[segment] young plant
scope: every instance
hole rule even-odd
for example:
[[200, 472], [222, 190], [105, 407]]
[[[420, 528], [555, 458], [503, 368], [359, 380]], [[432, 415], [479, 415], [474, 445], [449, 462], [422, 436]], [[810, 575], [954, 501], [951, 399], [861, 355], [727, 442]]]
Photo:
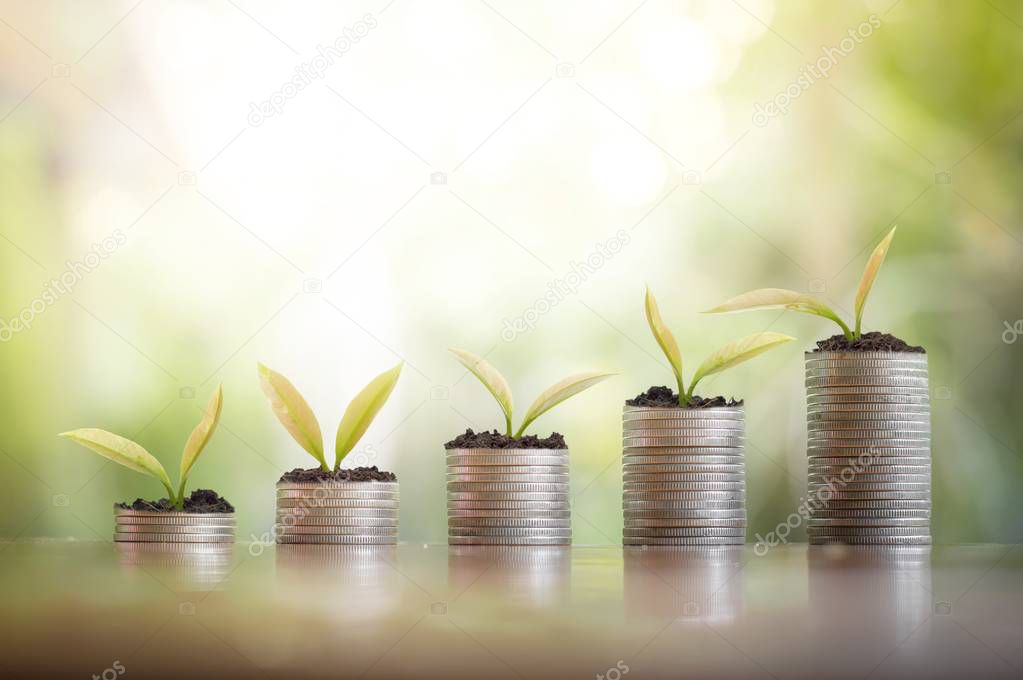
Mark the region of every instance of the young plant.
[[450, 350], [456, 357], [490, 392], [494, 396], [505, 416], [505, 434], [516, 439], [521, 438], [527, 427], [540, 416], [559, 404], [615, 374], [598, 372], [587, 372], [573, 375], [555, 384], [540, 394], [527, 411], [520, 428], [513, 434], [513, 415], [514, 407], [512, 393], [506, 380], [490, 363], [466, 350], [451, 348]]
[[704, 313], [728, 313], [755, 310], [778, 309], [780, 308], [820, 316], [831, 320], [838, 324], [846, 338], [850, 341], [858, 340], [862, 335], [862, 317], [866, 301], [879, 270], [884, 261], [896, 230], [894, 226], [872, 253], [862, 276], [856, 296], [854, 328], [852, 330], [829, 306], [813, 297], [808, 295], [789, 290], [771, 288], [754, 290], [733, 298]]
[[390, 396], [397, 383], [403, 366], [404, 361], [393, 368], [377, 376], [350, 402], [341, 420], [336, 437], [334, 466], [329, 468], [325, 457], [321, 428], [310, 406], [287, 378], [260, 363], [258, 369], [261, 386], [269, 400], [274, 414], [299, 445], [317, 460], [323, 470], [337, 472], [343, 459], [354, 449]]
[[764, 332], [752, 335], [726, 345], [704, 360], [694, 374], [687, 389], [683, 377], [683, 361], [678, 345], [672, 333], [663, 322], [658, 306], [652, 293], [648, 287], [645, 298], [645, 310], [650, 329], [669, 362], [675, 375], [679, 397], [679, 406], [685, 409], [692, 401], [697, 384], [705, 377], [718, 373], [748, 360], [779, 345], [795, 339], [791, 337], [773, 332]]
[[211, 439], [219, 422], [222, 410], [223, 396], [222, 386], [217, 388], [206, 408], [202, 420], [193, 430], [185, 445], [180, 463], [179, 482], [176, 492], [165, 469], [157, 459], [137, 443], [110, 432], [98, 429], [80, 429], [59, 434], [99, 454], [132, 470], [155, 477], [162, 483], [168, 494], [168, 498], [178, 511], [184, 510], [185, 486], [189, 474], [197, 459]]

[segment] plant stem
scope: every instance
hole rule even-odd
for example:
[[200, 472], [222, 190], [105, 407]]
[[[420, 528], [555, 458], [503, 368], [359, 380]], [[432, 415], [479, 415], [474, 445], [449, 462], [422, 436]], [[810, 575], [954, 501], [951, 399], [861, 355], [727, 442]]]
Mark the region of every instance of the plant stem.
[[[506, 435], [510, 437], [513, 436], [513, 429], [512, 420], [510, 415], [506, 415]], [[521, 435], [525, 428], [526, 424], [524, 422], [519, 431], [518, 435], [514, 435], [517, 439]]]
[[841, 319], [836, 316], [833, 320], [840, 326], [847, 340], [852, 341], [856, 340], [859, 336], [859, 330], [857, 327], [857, 332], [854, 334], [850, 329]]

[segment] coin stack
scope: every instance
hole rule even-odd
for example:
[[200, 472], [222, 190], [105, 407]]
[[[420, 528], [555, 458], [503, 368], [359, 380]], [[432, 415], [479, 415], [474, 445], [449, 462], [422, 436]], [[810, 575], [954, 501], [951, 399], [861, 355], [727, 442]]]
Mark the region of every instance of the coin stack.
[[744, 414], [743, 407], [677, 408], [626, 407], [623, 415], [624, 545], [740, 545], [744, 543], [747, 524], [745, 506]]
[[137, 511], [127, 509], [114, 505], [115, 523], [114, 541], [128, 543], [229, 543], [235, 540], [235, 513], [198, 513]]
[[565, 449], [452, 449], [447, 451], [447, 484], [449, 545], [567, 545], [572, 542], [569, 488], [569, 451]]
[[808, 502], [810, 510], [808, 529], [810, 544], [840, 543], [845, 544], [920, 545], [930, 544], [931, 478], [930, 416], [927, 354], [900, 352], [810, 352], [806, 354], [806, 383], [808, 398]]
[[368, 481], [364, 482], [278, 482], [277, 487], [276, 542], [280, 544], [390, 545], [396, 544], [399, 518], [399, 486], [397, 482]]

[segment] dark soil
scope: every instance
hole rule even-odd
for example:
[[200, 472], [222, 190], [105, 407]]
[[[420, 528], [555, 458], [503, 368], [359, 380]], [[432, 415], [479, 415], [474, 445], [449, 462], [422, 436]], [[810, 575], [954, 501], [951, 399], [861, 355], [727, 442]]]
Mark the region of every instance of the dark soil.
[[[235, 513], [235, 508], [226, 500], [213, 491], [204, 489], [196, 489], [184, 501], [184, 512], [195, 513]], [[169, 499], [163, 498], [156, 501], [147, 501], [140, 498], [131, 503], [118, 503], [117, 507], [121, 509], [150, 512], [177, 512], [178, 510]]]
[[[679, 408], [679, 395], [667, 386], [650, 387], [646, 392], [626, 401], [626, 405], [637, 407], [672, 408]], [[695, 409], [717, 407], [732, 407], [741, 406], [744, 402], [733, 398], [727, 399], [722, 396], [707, 398], [694, 395], [686, 408]]]
[[467, 429], [465, 433], [446, 443], [445, 448], [449, 450], [456, 449], [480, 448], [485, 449], [564, 449], [568, 448], [563, 435], [556, 432], [545, 438], [540, 438], [534, 435], [527, 435], [517, 439], [495, 431], [475, 433], [472, 429]]
[[279, 481], [290, 483], [333, 482], [397, 482], [397, 477], [394, 473], [380, 470], [375, 466], [371, 467], [360, 467], [349, 469], [340, 469], [336, 471], [326, 471], [321, 468], [304, 469], [298, 468], [284, 474]]
[[858, 340], [850, 341], [842, 334], [838, 334], [826, 339], [818, 341], [816, 352], [825, 351], [901, 352], [914, 353], [923, 353], [927, 351], [922, 347], [909, 345], [904, 341], [890, 334], [875, 332], [862, 333]]

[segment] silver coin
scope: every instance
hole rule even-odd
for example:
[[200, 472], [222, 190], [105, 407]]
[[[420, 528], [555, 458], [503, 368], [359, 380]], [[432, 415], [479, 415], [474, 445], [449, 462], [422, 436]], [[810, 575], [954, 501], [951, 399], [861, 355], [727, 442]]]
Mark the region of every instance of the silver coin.
[[539, 511], [567, 511], [567, 503], [560, 501], [515, 501], [493, 500], [448, 500], [447, 505], [448, 511], [461, 510], [467, 511], [486, 510], [501, 510], [526, 512]]
[[746, 466], [742, 464], [724, 465], [700, 464], [676, 464], [670, 465], [656, 464], [648, 464], [638, 465], [626, 462], [623, 466], [623, 472], [627, 475], [635, 473], [650, 474], [707, 474], [744, 476]]
[[446, 486], [449, 492], [509, 492], [532, 493], [568, 493], [571, 486], [567, 483], [510, 483], [488, 482], [448, 482]]
[[482, 518], [505, 519], [526, 519], [549, 520], [567, 520], [571, 518], [571, 512], [566, 510], [515, 510], [493, 509], [482, 509], [462, 510], [448, 509], [448, 515], [449, 521], [456, 518]]
[[625, 491], [645, 492], [654, 491], [694, 491], [698, 492], [709, 491], [743, 491], [746, 487], [744, 481], [721, 482], [689, 482], [657, 481], [626, 481], [623, 486]]
[[645, 419], [641, 420], [628, 420], [623, 423], [623, 430], [627, 432], [638, 431], [661, 431], [665, 430], [676, 431], [682, 434], [691, 433], [697, 435], [707, 430], [718, 431], [723, 431], [728, 433], [743, 432], [745, 428], [745, 420], [724, 420], [708, 419], [692, 420]]
[[709, 436], [687, 437], [631, 437], [625, 436], [623, 440], [623, 446], [631, 448], [710, 448], [723, 447], [742, 448], [744, 444], [744, 437], [713, 437]]
[[892, 517], [880, 518], [821, 518], [815, 517], [808, 520], [808, 527], [849, 527], [853, 528], [874, 527], [890, 527], [905, 526], [930, 527], [930, 518], [896, 518]]
[[670, 519], [626, 518], [624, 526], [627, 529], [654, 528], [684, 528], [688, 529], [703, 528], [728, 528], [745, 530], [747, 523], [745, 519], [693, 519], [689, 518], [683, 519], [676, 518]]
[[571, 529], [566, 527], [552, 528], [517, 528], [448, 526], [448, 537], [457, 536], [492, 537], [531, 538], [571, 538]]
[[340, 500], [399, 500], [400, 496], [393, 492], [368, 492], [346, 491], [323, 491], [312, 493], [308, 493], [304, 491], [286, 490], [278, 490], [276, 494], [277, 499], [296, 500], [306, 500], [311, 501], [335, 499]]
[[868, 526], [807, 526], [808, 535], [819, 536], [916, 536], [929, 535], [929, 526], [886, 527]]
[[349, 526], [327, 525], [296, 525], [294, 526], [275, 526], [278, 535], [306, 534], [346, 535], [369, 536], [396, 536], [399, 529], [395, 526]]
[[636, 456], [655, 457], [663, 457], [679, 456], [689, 458], [699, 456], [742, 458], [744, 455], [742, 447], [625, 447], [624, 452], [624, 458]]
[[449, 467], [464, 467], [468, 468], [495, 467], [507, 468], [514, 467], [547, 467], [568, 469], [570, 461], [568, 456], [533, 456], [521, 455], [517, 456], [495, 455], [454, 456], [450, 455], [446, 457], [446, 462]]
[[623, 502], [670, 501], [744, 501], [746, 497], [745, 491], [740, 490], [724, 491], [631, 491], [627, 489], [623, 493]]
[[629, 546], [726, 546], [745, 545], [745, 536], [740, 537], [624, 537], [622, 545]]
[[923, 499], [839, 499], [828, 501], [822, 501], [815, 512], [825, 512], [829, 511], [842, 512], [856, 510], [887, 511], [901, 510], [908, 511], [915, 511], [924, 510], [929, 512], [931, 508], [930, 498]]
[[[916, 440], [923, 442], [930, 442], [930, 427], [907, 427], [896, 430], [879, 428], [861, 429], [822, 429], [808, 428], [808, 439], [816, 445], [823, 441], [839, 441], [840, 445], [848, 444], [844, 440], [857, 440], [863, 442], [876, 442], [882, 446], [892, 439]], [[872, 444], [864, 444], [868, 447]]]
[[568, 545], [572, 542], [570, 537], [557, 537], [553, 538], [537, 537], [512, 537], [508, 536], [502, 537], [474, 536], [448, 536], [448, 543], [451, 545]]
[[633, 538], [638, 537], [652, 537], [656, 538], [675, 537], [733, 537], [744, 538], [746, 533], [745, 528], [697, 528], [675, 527], [653, 527], [631, 528], [627, 527], [623, 529], [625, 537]]
[[527, 529], [571, 529], [571, 519], [550, 519], [516, 518], [466, 517], [449, 517], [448, 522], [449, 527], [486, 528]]
[[382, 491], [397, 492], [399, 488], [398, 482], [380, 482], [376, 481], [356, 482], [335, 482], [278, 482], [276, 486], [277, 490], [288, 490], [305, 491], [321, 489], [328, 490], [367, 491]]
[[119, 534], [143, 533], [150, 534], [192, 534], [202, 536], [233, 536], [236, 528], [232, 525], [212, 526], [151, 525], [139, 524], [117, 524], [114, 531]]
[[458, 475], [448, 474], [447, 479], [448, 483], [503, 483], [550, 484], [570, 484], [569, 475], [550, 475], [534, 474], [512, 475], [505, 474], [501, 475], [477, 474], [467, 475]]
[[929, 519], [931, 514], [930, 507], [911, 509], [864, 509], [856, 508], [834, 509], [827, 508], [812, 510], [811, 520], [850, 519], [858, 520], [885, 519]]
[[345, 545], [394, 545], [397, 541], [397, 536], [374, 536], [352, 535], [320, 534], [291, 534], [287, 535], [277, 535], [276, 544], [322, 544]]
[[854, 447], [840, 447], [824, 445], [808, 446], [808, 458], [836, 457], [865, 457], [871, 460], [882, 458], [907, 457], [917, 457], [930, 458], [930, 446], [900, 447], [884, 446]]
[[828, 545], [833, 544], [856, 545], [886, 545], [890, 546], [899, 545], [930, 545], [932, 541], [930, 536], [906, 537], [884, 537], [878, 536], [868, 537], [846, 536], [830, 536], [826, 537], [812, 537], [808, 540], [810, 545]]
[[399, 515], [398, 508], [339, 508], [287, 509], [279, 508], [276, 514], [279, 519], [286, 518], [294, 519], [319, 517], [324, 518], [380, 518], [397, 519]]
[[805, 360], [885, 360], [922, 361], [926, 361], [929, 355], [925, 352], [907, 352], [872, 350], [868, 351], [852, 350], [814, 350], [804, 352]]
[[[930, 502], [931, 495], [930, 490], [914, 491], [875, 491], [853, 490], [839, 490], [831, 493], [831, 501], [844, 500], [873, 501], [876, 500], [917, 500]], [[811, 495], [815, 492], [811, 491]]]
[[744, 468], [744, 461], [742, 456], [637, 456], [626, 453], [623, 457], [623, 467], [636, 469], [653, 466], [658, 467], [685, 467], [702, 468], [706, 467], [735, 468]]
[[864, 449], [869, 452], [873, 451], [872, 455], [881, 455], [876, 453], [879, 449], [892, 448], [909, 448], [930, 450], [930, 439], [920, 439], [837, 439], [821, 439], [809, 440], [808, 450], [829, 449], [839, 450], [843, 448], [849, 448]]
[[296, 509], [300, 508], [317, 509], [342, 508], [360, 508], [397, 509], [399, 505], [399, 500], [359, 499], [277, 499], [276, 505], [280, 509]]
[[874, 410], [865, 411], [849, 409], [845, 410], [823, 410], [819, 407], [808, 409], [808, 422], [852, 422], [863, 423], [908, 421], [913, 422], [930, 422], [930, 410], [919, 407], [908, 407], [901, 405], [884, 411]]
[[643, 419], [669, 419], [690, 420], [713, 419], [744, 419], [744, 407], [717, 407], [696, 409], [690, 408], [673, 408], [636, 407], [626, 406], [623, 411], [624, 420]]
[[848, 481], [842, 478], [840, 473], [836, 474], [831, 472], [825, 473], [812, 472], [808, 474], [808, 481], [812, 484], [819, 484], [831, 481], [841, 484], [858, 483], [885, 484], [930, 484], [931, 480], [930, 474], [895, 474], [879, 473], [873, 474], [866, 472], [854, 472], [847, 468], [850, 473]]
[[125, 533], [115, 532], [113, 540], [117, 542], [151, 542], [174, 543], [230, 543], [235, 541], [234, 535], [215, 535], [160, 533]]
[[872, 385], [824, 385], [820, 386], [806, 385], [808, 406], [811, 398], [822, 396], [843, 396], [848, 399], [854, 397], [861, 398], [867, 395], [879, 395], [883, 394], [908, 397], [929, 397], [929, 388], [925, 386], [903, 386], [870, 384]]
[[687, 511], [712, 512], [719, 511], [745, 511], [745, 501], [741, 499], [737, 500], [717, 501], [693, 500], [634, 500], [624, 499], [623, 504], [624, 512], [664, 512]]
[[[864, 464], [867, 469], [874, 470], [891, 468], [908, 468], [931, 469], [931, 457], [916, 457], [906, 456], [904, 457], [872, 457]], [[832, 466], [846, 467], [852, 463], [848, 457], [812, 457], [808, 459], [808, 468], [822, 468]], [[899, 471], [894, 469], [891, 472]]]
[[233, 515], [225, 515], [220, 517], [215, 516], [185, 517], [178, 516], [158, 517], [118, 517], [114, 519], [118, 525], [179, 526], [222, 526], [233, 527], [237, 524]]
[[810, 359], [805, 362], [806, 369], [848, 368], [852, 367], [866, 369], [907, 369], [926, 370], [928, 361], [895, 359], [897, 360], [876, 359], [858, 360], [836, 359]]
[[283, 527], [314, 526], [321, 526], [338, 527], [342, 526], [353, 527], [396, 527], [400, 524], [398, 518], [360, 517], [306, 517], [299, 519], [287, 518], [278, 518], [274, 526]]
[[930, 400], [928, 394], [918, 394], [914, 395], [866, 392], [847, 394], [837, 393], [833, 391], [828, 391], [808, 394], [806, 398], [807, 409], [816, 412], [820, 412], [832, 410], [853, 409], [864, 411], [873, 408], [880, 410], [899, 407], [904, 407], [916, 409], [929, 409]]
[[810, 419], [808, 423], [808, 429], [813, 432], [820, 431], [848, 431], [846, 430], [873, 432], [884, 431], [916, 431], [930, 432], [930, 421], [888, 420], [860, 421], [861, 420], [819, 421]]
[[723, 474], [713, 473], [657, 473], [647, 474], [626, 471], [623, 476], [624, 482], [629, 483], [642, 483], [651, 482], [655, 483], [670, 482], [681, 482], [710, 483], [723, 482], [741, 484], [745, 484], [745, 475], [741, 473], [727, 473]]
[[927, 367], [869, 367], [855, 366], [833, 367], [807, 366], [804, 374], [808, 378], [866, 378], [925, 379], [929, 376]]
[[907, 491], [926, 490], [930, 489], [931, 484], [929, 479], [910, 482], [903, 482], [899, 481], [885, 482], [856, 479], [852, 481], [815, 479], [808, 479], [808, 489], [811, 493], [820, 488], [828, 488], [829, 484], [843, 491]]
[[542, 501], [563, 503], [567, 504], [570, 500], [570, 494], [566, 492], [511, 492], [489, 491], [452, 491], [448, 490], [447, 501]]
[[570, 454], [568, 449], [512, 448], [507, 449], [487, 448], [470, 448], [466, 449], [446, 449], [446, 455], [451, 456], [492, 456], [496, 455], [503, 456], [543, 456], [568, 457]]
[[471, 466], [447, 465], [447, 476], [478, 475], [524, 475], [529, 474], [552, 475], [568, 475], [570, 471], [569, 466], [499, 466], [495, 465], [487, 466]]

